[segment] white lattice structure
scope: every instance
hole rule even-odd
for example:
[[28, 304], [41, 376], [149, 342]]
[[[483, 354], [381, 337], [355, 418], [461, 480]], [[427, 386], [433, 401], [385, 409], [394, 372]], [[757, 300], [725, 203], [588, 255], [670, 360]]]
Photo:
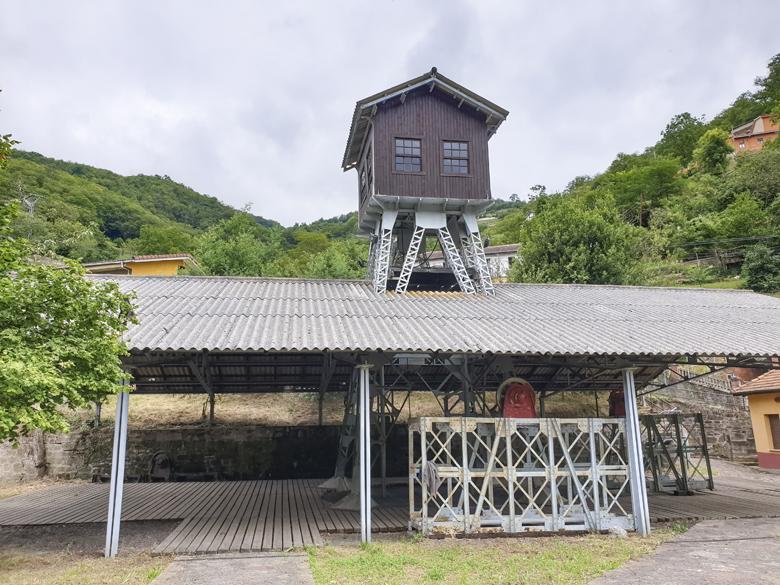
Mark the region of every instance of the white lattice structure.
[[368, 274], [377, 292], [385, 292], [392, 279], [396, 284], [390, 285], [398, 294], [407, 292], [414, 273], [430, 271], [432, 267], [427, 263], [425, 245], [427, 236], [436, 239], [444, 257], [444, 266], [454, 277], [459, 290], [467, 294], [481, 293], [494, 295], [492, 280], [476, 218], [476, 213], [484, 207], [485, 202], [456, 201], [455, 202], [432, 199], [373, 196], [369, 202], [370, 213], [363, 221], [370, 226], [371, 242], [368, 261]]
[[427, 535], [438, 532], [493, 532], [516, 533], [535, 531], [603, 531], [615, 526], [634, 530], [634, 518], [629, 505], [630, 475], [625, 442], [625, 420], [610, 418], [554, 419], [550, 418], [522, 419], [440, 417], [419, 419], [410, 423], [409, 438], [410, 473], [409, 481], [410, 526]]

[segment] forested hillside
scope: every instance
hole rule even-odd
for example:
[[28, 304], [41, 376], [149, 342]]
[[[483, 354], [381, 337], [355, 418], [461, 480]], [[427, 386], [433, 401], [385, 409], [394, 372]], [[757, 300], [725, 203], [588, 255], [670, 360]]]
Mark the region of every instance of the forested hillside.
[[87, 262], [146, 254], [188, 252], [197, 256], [203, 272], [215, 274], [344, 277], [361, 277], [365, 268], [365, 243], [355, 239], [356, 214], [348, 214], [327, 220], [285, 228], [276, 222], [227, 206], [214, 197], [202, 194], [166, 176], [125, 176], [86, 165], [56, 160], [31, 152], [15, 150], [0, 175], [0, 204], [17, 202], [20, 209], [13, 227], [15, 234], [31, 241], [42, 254], [53, 253]]
[[[720, 286], [749, 286], [758, 290], [780, 290], [780, 141], [769, 142], [761, 152], [734, 154], [728, 143], [728, 130], [765, 113], [780, 117], [780, 55], [771, 58], [766, 74], [756, 78], [755, 87], [737, 97], [732, 104], [711, 120], [686, 112], [676, 115], [661, 132], [657, 143], [636, 154], [620, 153], [602, 174], [574, 178], [562, 193], [547, 193], [543, 185], [535, 185], [525, 197], [512, 196], [496, 200], [483, 219], [483, 232], [492, 244], [521, 243], [521, 256], [509, 276], [515, 281], [638, 284], [710, 284]], [[165, 176], [125, 176], [85, 165], [54, 160], [35, 153], [15, 151], [0, 176], [0, 203], [20, 201], [20, 209], [13, 227], [16, 234], [32, 241], [40, 250], [87, 261], [156, 253], [191, 252], [207, 274], [359, 278], [365, 275], [367, 242], [356, 237], [356, 213], [284, 228], [275, 222], [230, 207]], [[714, 266], [683, 261], [703, 258]], [[744, 279], [738, 279], [742, 263]]]
[[[516, 281], [639, 284], [695, 284], [742, 285], [735, 270], [744, 258], [746, 285], [757, 290], [780, 290], [780, 139], [767, 143], [761, 152], [736, 154], [728, 144], [729, 129], [764, 114], [780, 116], [780, 54], [771, 59], [767, 75], [756, 78], [754, 89], [739, 96], [732, 105], [709, 121], [686, 112], [675, 116], [662, 131], [658, 142], [641, 153], [619, 153], [605, 172], [595, 176], [574, 178], [562, 193], [546, 193], [544, 187], [537, 185], [522, 208], [505, 211], [500, 219], [486, 228], [492, 243], [521, 243], [521, 258], [514, 264], [509, 278]], [[708, 259], [714, 266], [702, 266], [684, 259]]]

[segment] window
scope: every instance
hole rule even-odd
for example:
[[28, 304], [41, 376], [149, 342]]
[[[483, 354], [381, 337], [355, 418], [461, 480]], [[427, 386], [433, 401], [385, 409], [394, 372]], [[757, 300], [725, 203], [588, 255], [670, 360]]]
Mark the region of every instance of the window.
[[442, 170], [444, 174], [461, 174], [465, 175], [469, 173], [469, 165], [468, 142], [461, 142], [443, 141], [443, 163]]
[[745, 143], [744, 142], [740, 142], [739, 144], [739, 148], [742, 149], [746, 148], [745, 147]]
[[773, 449], [780, 450], [780, 415], [776, 414], [767, 415], [768, 422], [772, 439]]
[[403, 172], [422, 172], [421, 149], [421, 141], [417, 139], [399, 138], [395, 138], [395, 163], [394, 167], [396, 171]]

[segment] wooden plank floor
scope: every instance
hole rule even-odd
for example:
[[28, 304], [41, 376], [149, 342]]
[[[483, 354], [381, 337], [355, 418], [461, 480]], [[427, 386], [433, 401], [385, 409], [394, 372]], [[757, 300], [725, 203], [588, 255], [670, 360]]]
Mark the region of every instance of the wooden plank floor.
[[[317, 487], [321, 480], [261, 480], [257, 481], [125, 484], [122, 521], [163, 520], [181, 520], [175, 528], [157, 548], [156, 552], [192, 553], [281, 550], [322, 544], [324, 533], [359, 533], [359, 513], [332, 509], [323, 499]], [[780, 478], [776, 487], [729, 480], [718, 482], [716, 491], [686, 497], [658, 494], [650, 494], [650, 509], [653, 522], [688, 520], [766, 517], [780, 517]], [[33, 493], [0, 500], [0, 525], [41, 525], [104, 522], [107, 514], [108, 484], [80, 484], [49, 487]], [[394, 497], [380, 502], [372, 514], [374, 532], [404, 531], [407, 527], [408, 513], [404, 488], [393, 488]]]

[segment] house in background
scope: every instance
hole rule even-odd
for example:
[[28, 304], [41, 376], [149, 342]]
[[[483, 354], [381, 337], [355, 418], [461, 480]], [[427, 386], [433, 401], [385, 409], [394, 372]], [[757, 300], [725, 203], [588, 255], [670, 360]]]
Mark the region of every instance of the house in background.
[[767, 115], [762, 115], [749, 122], [732, 129], [730, 139], [730, 143], [736, 152], [756, 151], [761, 150], [766, 142], [776, 139], [780, 136], [780, 124], [772, 121], [771, 116]]
[[[510, 244], [506, 245], [488, 246], [484, 248], [485, 256], [492, 279], [498, 282], [506, 281], [509, 269], [516, 259], [519, 246], [518, 244]], [[441, 251], [438, 250], [431, 253], [428, 258], [428, 263], [431, 268], [444, 268], [444, 258]]]
[[752, 425], [754, 433], [759, 466], [768, 469], [780, 469], [780, 370], [772, 370], [739, 387], [733, 394], [746, 396], [748, 400]]
[[197, 261], [189, 254], [166, 254], [134, 256], [129, 259], [83, 263], [87, 273], [96, 274], [130, 275], [137, 276], [176, 276], [181, 268], [188, 267], [197, 267]]

